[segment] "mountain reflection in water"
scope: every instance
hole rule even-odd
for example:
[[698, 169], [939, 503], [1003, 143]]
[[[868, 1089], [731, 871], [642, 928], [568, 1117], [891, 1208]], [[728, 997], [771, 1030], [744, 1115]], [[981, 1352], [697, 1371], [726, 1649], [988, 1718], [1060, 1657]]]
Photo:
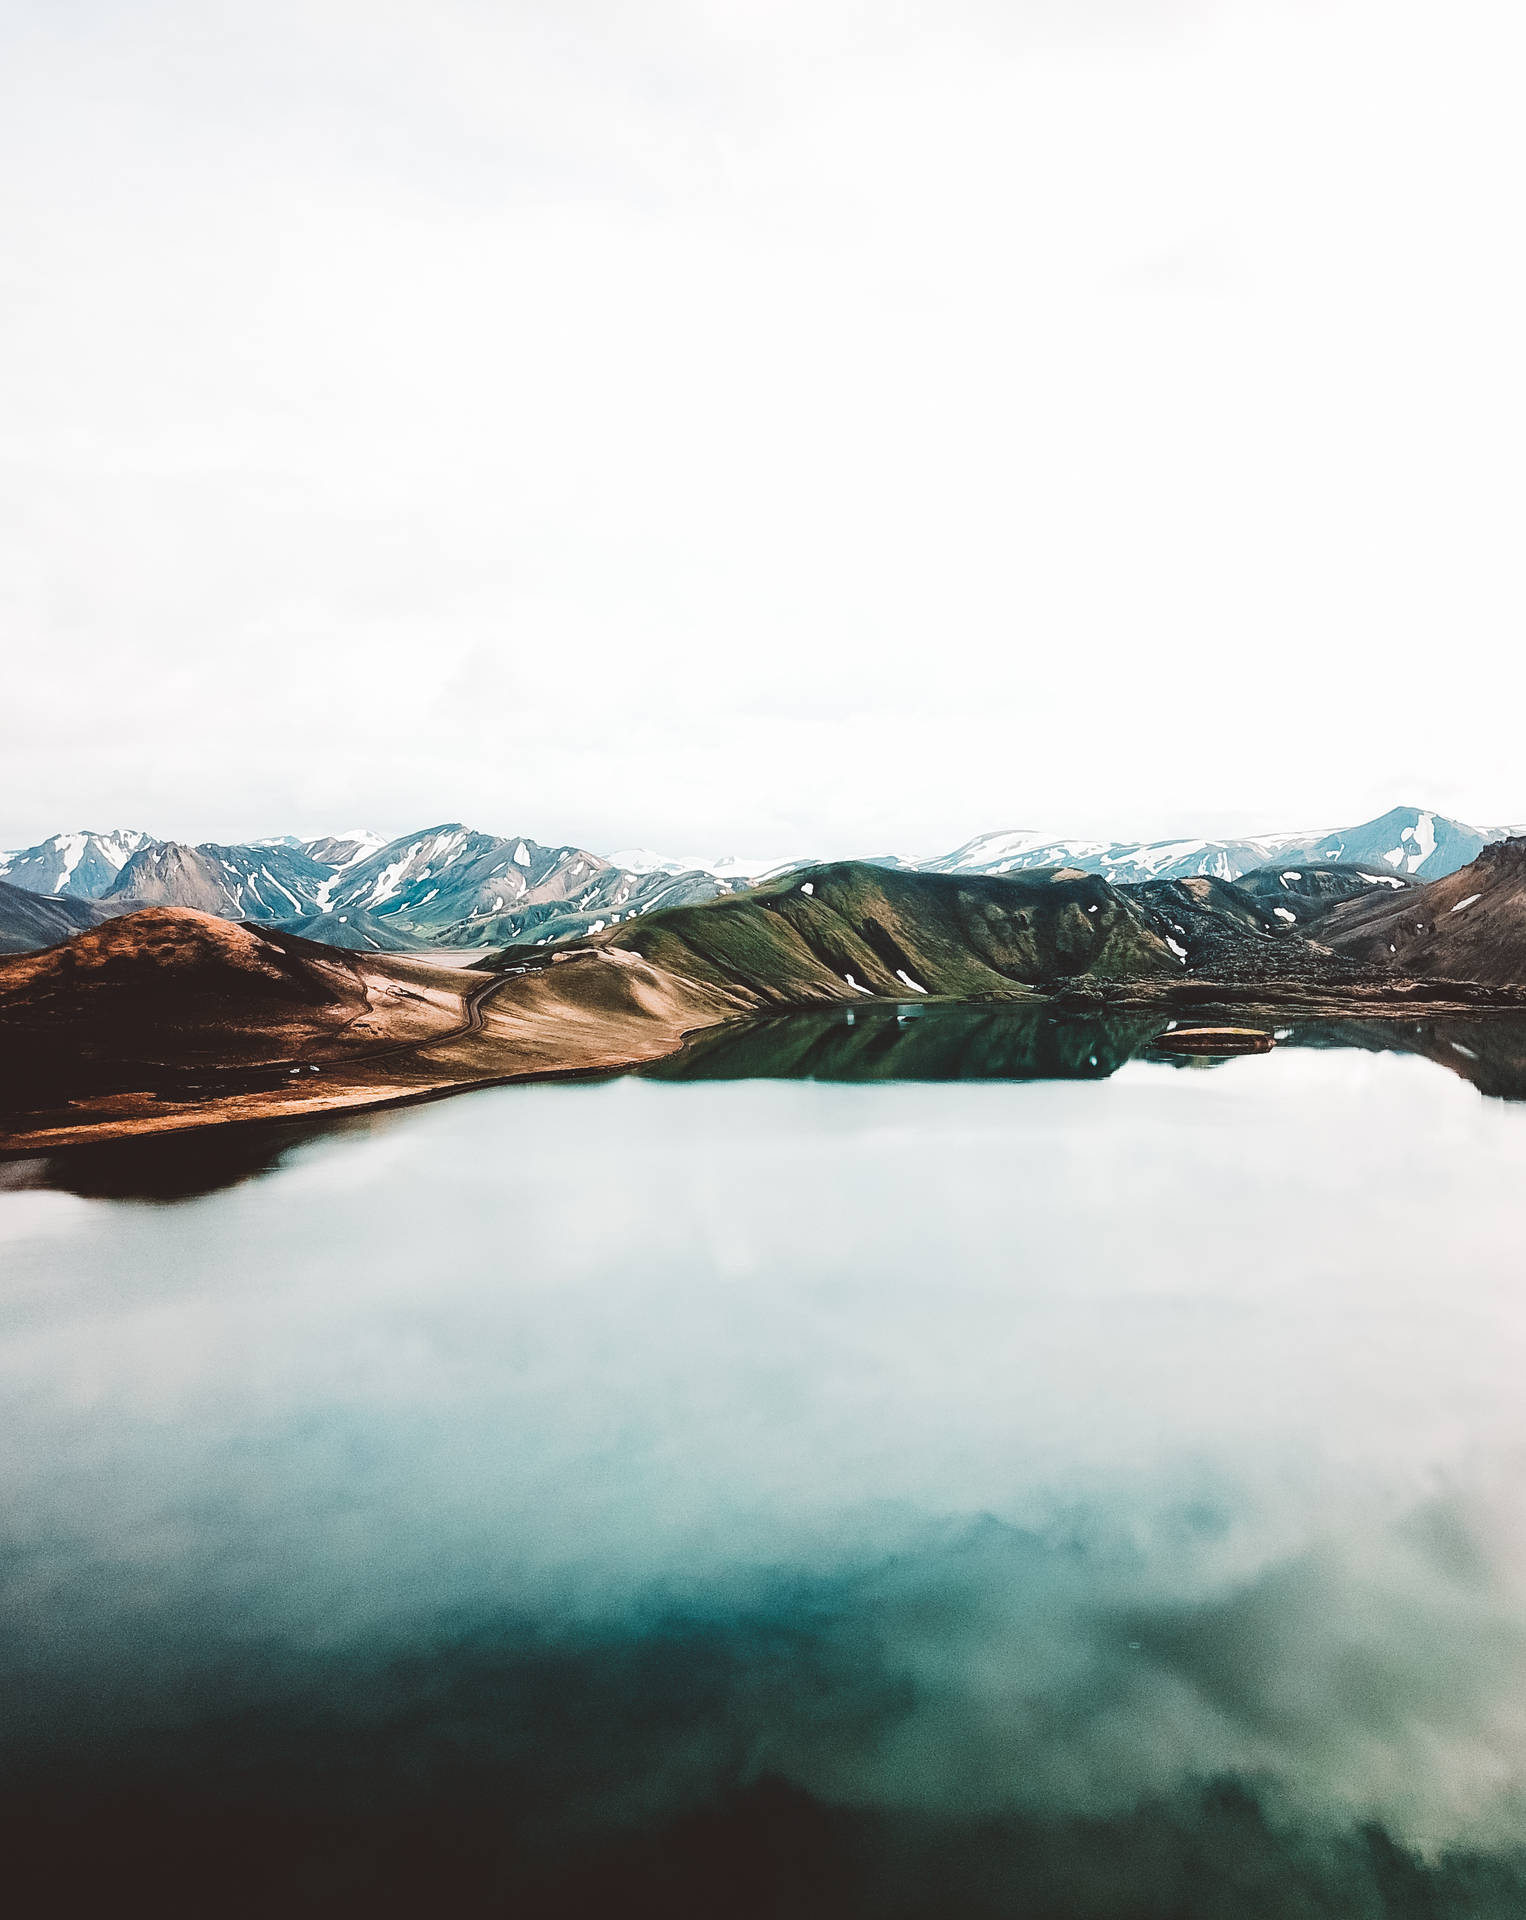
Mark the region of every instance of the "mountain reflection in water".
[[[1130, 1060], [1147, 1056], [1182, 1068], [1214, 1063], [1155, 1050], [1153, 1044], [1173, 1021], [1167, 1013], [1107, 1012], [1079, 1014], [1020, 1004], [912, 1004], [798, 1012], [737, 1023], [699, 1033], [675, 1054], [642, 1070], [645, 1076], [664, 1080], [806, 1078], [832, 1081], [1100, 1079], [1109, 1077]], [[1452, 1070], [1490, 1096], [1526, 1099], [1526, 1018], [1504, 1016], [1391, 1020], [1268, 1019], [1260, 1023], [1284, 1045], [1420, 1054]], [[1238, 1024], [1243, 1013], [1197, 1009], [1182, 1025]]]
[[[1171, 1018], [1163, 1013], [1074, 1013], [1018, 1004], [914, 1003], [800, 1011], [736, 1022], [697, 1034], [679, 1051], [637, 1071], [640, 1077], [663, 1081], [806, 1079], [847, 1082], [1108, 1079], [1131, 1060], [1146, 1059], [1187, 1071], [1217, 1067], [1219, 1058], [1174, 1054], [1152, 1046]], [[394, 1119], [392, 1111], [376, 1110], [299, 1122], [247, 1123], [95, 1143], [24, 1161], [0, 1162], [0, 1187], [46, 1186], [95, 1198], [176, 1202], [267, 1175], [303, 1143], [322, 1139], [362, 1141]], [[1493, 1098], [1526, 1100], [1526, 1018], [1503, 1015], [1484, 1019], [1449, 1016], [1421, 1021], [1306, 1019], [1263, 1022], [1283, 1046], [1417, 1054], [1446, 1068]], [[1190, 1023], [1203, 1024], [1208, 1016], [1199, 1008]], [[1225, 1020], [1244, 1019], [1229, 1008]]]
[[640, 1078], [499, 1089], [312, 1132], [244, 1130], [19, 1168], [0, 1190], [0, 1825], [11, 1905], [23, 1913], [595, 1916], [960, 1920], [1500, 1920], [1526, 1912], [1526, 1314], [1520, 1292], [1526, 1111], [1475, 1093], [1511, 1089], [1521, 1046], [1508, 1023], [1292, 1027], [1274, 1053], [1206, 1067], [1151, 1057], [1157, 1019], [1053, 1018], [1034, 1008], [860, 1008], [715, 1032]]
[[697, 1034], [681, 1051], [643, 1070], [649, 1077], [671, 1080], [771, 1078], [808, 1078], [839, 1081], [1106, 1078], [1147, 1046], [1168, 1024], [1165, 1015], [1076, 1016], [1018, 1004], [915, 1004], [896, 1006], [833, 1007], [743, 1022]]

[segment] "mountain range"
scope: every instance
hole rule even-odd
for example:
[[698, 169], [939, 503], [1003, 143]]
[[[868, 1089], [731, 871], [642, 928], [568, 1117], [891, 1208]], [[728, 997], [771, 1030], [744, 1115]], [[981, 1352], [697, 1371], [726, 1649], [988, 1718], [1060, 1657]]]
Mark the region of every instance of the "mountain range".
[[36, 894], [95, 900], [110, 889], [129, 857], [151, 842], [148, 834], [135, 830], [122, 831], [58, 833], [34, 847], [0, 855], [0, 880]]
[[1417, 807], [1397, 807], [1354, 828], [1236, 840], [1176, 840], [1147, 843], [1052, 839], [1018, 832], [981, 835], [948, 855], [924, 864], [928, 871], [995, 874], [1070, 865], [1124, 884], [1205, 875], [1233, 881], [1250, 871], [1276, 863], [1358, 864], [1423, 880], [1437, 879], [1469, 863], [1486, 844], [1508, 837], [1514, 828], [1476, 828]]
[[[404, 951], [438, 946], [485, 949], [586, 937], [662, 908], [700, 904], [747, 888], [767, 872], [762, 863], [729, 857], [705, 865], [634, 848], [610, 858], [573, 845], [544, 845], [525, 835], [499, 836], [450, 822], [389, 840], [357, 829], [303, 840], [283, 835], [243, 844], [185, 844], [153, 838], [140, 830], [65, 833], [0, 858], [0, 883], [46, 899], [94, 902], [105, 915], [163, 904], [272, 925], [356, 951]], [[1435, 880], [1459, 869], [1509, 830], [1474, 827], [1418, 807], [1400, 807], [1353, 828], [1248, 839], [1145, 842], [1061, 840], [1014, 832], [983, 834], [944, 856], [917, 862], [889, 855], [866, 863], [883, 868], [970, 877], [1011, 875], [1055, 869], [1095, 875], [1118, 885], [1158, 884], [1200, 878], [1239, 882], [1251, 874], [1360, 868], [1395, 883]], [[0, 950], [30, 944], [50, 926], [36, 912], [0, 903]], [[1268, 909], [1286, 925], [1307, 915], [1283, 899]], [[785, 860], [772, 871], [803, 870], [807, 862]]]
[[[747, 881], [697, 870], [675, 872], [665, 864], [638, 873], [576, 846], [543, 846], [528, 836], [495, 836], [449, 823], [385, 842], [372, 833], [352, 832], [300, 841], [288, 835], [239, 845], [177, 843], [133, 832], [59, 834], [36, 846], [0, 856], [0, 883], [51, 899], [93, 902], [107, 915], [160, 905], [184, 907], [230, 919], [273, 924], [358, 950], [395, 951], [438, 945], [488, 948], [532, 936], [545, 942], [611, 925], [633, 912], [714, 897]], [[0, 939], [15, 917], [0, 909]]]
[[[0, 1149], [415, 1099], [488, 1080], [604, 1069], [667, 1056], [690, 1034], [756, 1015], [836, 1006], [850, 1025], [859, 1007], [909, 1018], [931, 1002], [1022, 1002], [1056, 1021], [1102, 1012], [1127, 1016], [1131, 1048], [1165, 1032], [1177, 1016], [1276, 1029], [1288, 1019], [1398, 1021], [1418, 1046], [1429, 1020], [1519, 1018], [1526, 1009], [1526, 838], [1486, 843], [1469, 865], [1434, 880], [1345, 861], [1261, 866], [1232, 881], [1208, 873], [1122, 884], [1074, 865], [999, 874], [925, 872], [877, 861], [812, 864], [703, 900], [606, 917], [575, 942], [534, 936], [447, 972], [433, 956], [315, 942], [277, 924], [172, 904], [110, 908], [158, 874], [231, 891], [236, 864], [213, 849], [138, 848], [100, 902], [34, 895], [0, 882], [0, 894], [76, 929], [42, 950], [0, 959], [0, 1035], [6, 1058], [4, 1103], [14, 1120]], [[393, 937], [392, 900], [409, 899], [412, 925], [425, 925], [443, 877], [480, 908], [478, 926], [499, 921], [496, 891], [517, 867], [518, 898], [549, 887], [552, 910], [594, 887], [619, 896], [626, 870], [445, 827], [381, 849], [354, 848], [312, 921], [364, 941]], [[254, 899], [319, 864], [305, 846], [252, 848]], [[1459, 1060], [1502, 1059], [1499, 1045], [1457, 1041]]]

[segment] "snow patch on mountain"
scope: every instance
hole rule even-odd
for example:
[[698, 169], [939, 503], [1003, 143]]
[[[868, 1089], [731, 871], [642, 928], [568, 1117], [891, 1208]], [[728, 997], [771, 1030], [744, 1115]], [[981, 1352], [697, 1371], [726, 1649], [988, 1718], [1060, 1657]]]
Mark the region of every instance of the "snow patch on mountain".
[[86, 899], [99, 898], [113, 883], [126, 862], [142, 848], [152, 843], [149, 835], [139, 830], [116, 830], [108, 832], [83, 830], [56, 834], [37, 845], [0, 855], [0, 879], [35, 894]]
[[316, 893], [328, 872], [299, 847], [203, 844], [192, 847], [180, 843], [152, 841], [132, 854], [100, 899], [122, 913], [150, 905], [183, 906], [233, 919], [272, 920], [313, 911]]
[[1428, 881], [1466, 866], [1485, 845], [1506, 838], [1506, 829], [1479, 829], [1427, 810], [1402, 806], [1360, 826], [1331, 832], [1281, 834], [1232, 840], [1186, 839], [1152, 842], [1113, 842], [1045, 837], [1025, 830], [980, 835], [941, 859], [921, 863], [925, 871], [996, 874], [1048, 867], [1069, 867], [1101, 875], [1117, 885], [1205, 876], [1231, 880], [1275, 861], [1381, 866]]

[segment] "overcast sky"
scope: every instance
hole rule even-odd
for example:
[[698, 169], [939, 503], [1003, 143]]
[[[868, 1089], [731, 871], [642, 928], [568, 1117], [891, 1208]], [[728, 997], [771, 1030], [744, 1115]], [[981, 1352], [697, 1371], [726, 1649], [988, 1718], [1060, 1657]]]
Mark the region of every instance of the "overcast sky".
[[1149, 833], [1344, 824], [1409, 799], [1486, 823], [1525, 819], [1526, 274], [1526, 18], [1517, 0], [929, 0], [635, 0], [35, 0], [0, 0], [0, 847], [80, 825], [222, 839], [368, 823], [387, 833], [450, 818], [551, 841], [777, 853], [930, 852], [994, 827]]

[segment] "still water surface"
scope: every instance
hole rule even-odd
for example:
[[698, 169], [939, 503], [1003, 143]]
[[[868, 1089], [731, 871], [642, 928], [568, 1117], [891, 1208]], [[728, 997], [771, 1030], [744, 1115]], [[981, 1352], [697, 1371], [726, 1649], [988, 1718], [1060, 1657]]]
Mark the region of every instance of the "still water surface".
[[38, 1913], [100, 1912], [103, 1895], [177, 1914], [1154, 1915], [1521, 1915], [1526, 1883], [1526, 1106], [1490, 1097], [1425, 1058], [1310, 1042], [1205, 1069], [1129, 1057], [1140, 1037], [1073, 1025], [1034, 1036], [927, 1008], [913, 1034], [863, 1014], [728, 1036], [643, 1079], [493, 1090], [336, 1129], [0, 1170], [1, 1737], [9, 1874]]

